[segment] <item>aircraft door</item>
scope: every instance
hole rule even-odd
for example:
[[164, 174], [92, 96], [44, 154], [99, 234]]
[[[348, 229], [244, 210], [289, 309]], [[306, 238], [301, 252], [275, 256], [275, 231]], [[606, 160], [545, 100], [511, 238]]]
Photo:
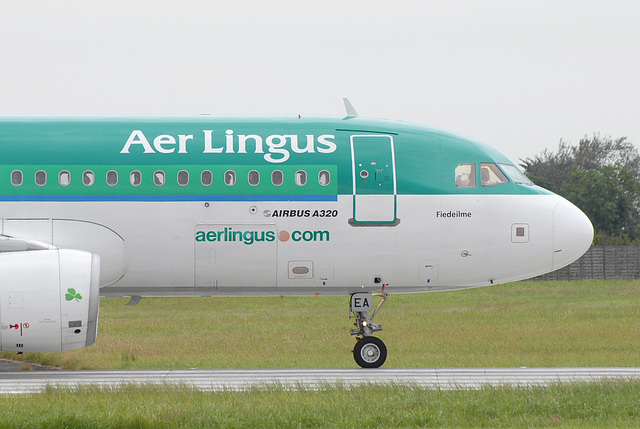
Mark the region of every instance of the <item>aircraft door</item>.
[[396, 221], [396, 183], [394, 145], [392, 136], [384, 135], [352, 135], [351, 140], [354, 206], [354, 221], [358, 223], [392, 223]]

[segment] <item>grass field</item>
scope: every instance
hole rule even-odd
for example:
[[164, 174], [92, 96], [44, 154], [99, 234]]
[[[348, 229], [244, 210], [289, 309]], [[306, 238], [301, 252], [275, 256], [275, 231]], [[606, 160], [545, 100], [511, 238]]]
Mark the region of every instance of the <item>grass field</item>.
[[407, 386], [365, 386], [355, 389], [327, 386], [317, 391], [305, 390], [294, 392], [276, 387], [268, 387], [241, 392], [200, 392], [184, 387], [125, 386], [114, 390], [89, 387], [70, 390], [53, 388], [42, 394], [37, 394], [0, 397], [0, 427], [5, 428], [259, 428], [407, 428], [434, 427], [639, 427], [640, 421], [640, 382], [601, 382], [589, 384], [581, 383], [528, 388], [488, 387], [477, 391], [424, 389]]
[[[241, 392], [199, 392], [183, 386], [126, 386], [116, 389], [82, 388], [49, 390], [41, 394], [0, 396], [0, 427], [173, 428], [219, 427], [302, 428], [527, 427], [640, 427], [640, 381], [607, 381], [595, 383], [576, 383], [529, 388], [489, 387], [478, 390], [442, 390], [390, 385], [356, 387], [326, 386], [318, 391], [291, 391], [273, 386]], [[380, 335], [390, 348], [386, 367], [640, 366], [640, 281], [583, 281], [579, 282], [522, 282], [493, 287], [443, 293], [391, 296], [377, 320], [386, 328]], [[19, 359], [71, 369], [303, 367], [356, 367], [350, 353], [354, 342], [349, 333], [347, 297], [277, 298], [178, 298], [144, 299], [138, 306], [125, 307], [126, 300], [102, 300], [98, 341], [93, 347], [71, 352], [21, 355]], [[16, 358], [15, 354], [5, 353], [3, 357]]]
[[[640, 281], [592, 281], [574, 282], [524, 282], [461, 291], [391, 296], [376, 320], [385, 326], [379, 335], [389, 347], [388, 367], [640, 366]], [[102, 299], [97, 343], [88, 348], [70, 352], [23, 354], [3, 353], [4, 358], [16, 358], [68, 369], [233, 368], [355, 367], [351, 352], [355, 340], [348, 334], [352, 321], [348, 319], [348, 297], [320, 297], [216, 298], [145, 298], [136, 306], [125, 306], [127, 299], [116, 300]]]

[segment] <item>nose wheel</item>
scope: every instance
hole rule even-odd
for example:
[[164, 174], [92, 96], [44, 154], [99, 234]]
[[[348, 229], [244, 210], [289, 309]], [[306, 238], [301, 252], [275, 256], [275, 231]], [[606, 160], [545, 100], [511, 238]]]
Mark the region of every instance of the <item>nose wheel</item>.
[[[354, 324], [356, 328], [351, 330], [351, 335], [356, 336], [357, 341], [353, 351], [354, 360], [361, 368], [377, 368], [383, 365], [387, 357], [387, 349], [384, 343], [381, 339], [372, 336], [374, 332], [381, 331], [382, 326], [372, 321], [388, 297], [387, 293], [370, 293], [355, 293], [350, 296], [350, 318], [355, 318], [356, 322]], [[373, 310], [373, 296], [379, 296], [382, 298], [377, 307]], [[369, 315], [372, 310], [374, 311]]]
[[355, 362], [362, 368], [377, 368], [383, 365], [386, 360], [387, 354], [387, 348], [383, 341], [379, 338], [370, 336], [371, 337], [364, 337], [358, 340], [354, 348], [353, 353]]

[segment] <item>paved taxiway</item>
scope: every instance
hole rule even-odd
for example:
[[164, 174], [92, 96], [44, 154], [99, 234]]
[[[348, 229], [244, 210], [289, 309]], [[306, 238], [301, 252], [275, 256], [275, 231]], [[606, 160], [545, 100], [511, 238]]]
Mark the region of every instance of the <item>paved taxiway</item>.
[[640, 379], [640, 368], [417, 368], [387, 369], [372, 370], [356, 369], [260, 369], [238, 370], [227, 369], [217, 370], [121, 370], [99, 371], [25, 371], [0, 373], [0, 394], [41, 392], [47, 385], [60, 386], [96, 385], [115, 387], [125, 383], [182, 384], [203, 390], [239, 390], [272, 384], [277, 384], [289, 388], [303, 387], [313, 389], [328, 383], [349, 386], [366, 383], [394, 383], [450, 389], [455, 388], [476, 388], [486, 385], [543, 385], [559, 382], [582, 381], [594, 381], [606, 379]]

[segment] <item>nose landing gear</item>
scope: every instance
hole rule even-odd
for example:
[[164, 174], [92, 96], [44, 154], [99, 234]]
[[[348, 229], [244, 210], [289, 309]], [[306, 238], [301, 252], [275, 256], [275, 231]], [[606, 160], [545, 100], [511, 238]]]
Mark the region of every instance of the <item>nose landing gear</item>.
[[[372, 336], [374, 332], [381, 331], [382, 326], [372, 321], [388, 297], [387, 293], [355, 293], [351, 295], [350, 306], [350, 318], [355, 318], [356, 322], [354, 324], [356, 328], [351, 330], [351, 335], [356, 336], [357, 340], [353, 353], [355, 362], [362, 368], [378, 368], [385, 362], [387, 355], [387, 349], [384, 343], [381, 339]], [[381, 300], [370, 316], [369, 313], [373, 308], [373, 296], [380, 296]]]

